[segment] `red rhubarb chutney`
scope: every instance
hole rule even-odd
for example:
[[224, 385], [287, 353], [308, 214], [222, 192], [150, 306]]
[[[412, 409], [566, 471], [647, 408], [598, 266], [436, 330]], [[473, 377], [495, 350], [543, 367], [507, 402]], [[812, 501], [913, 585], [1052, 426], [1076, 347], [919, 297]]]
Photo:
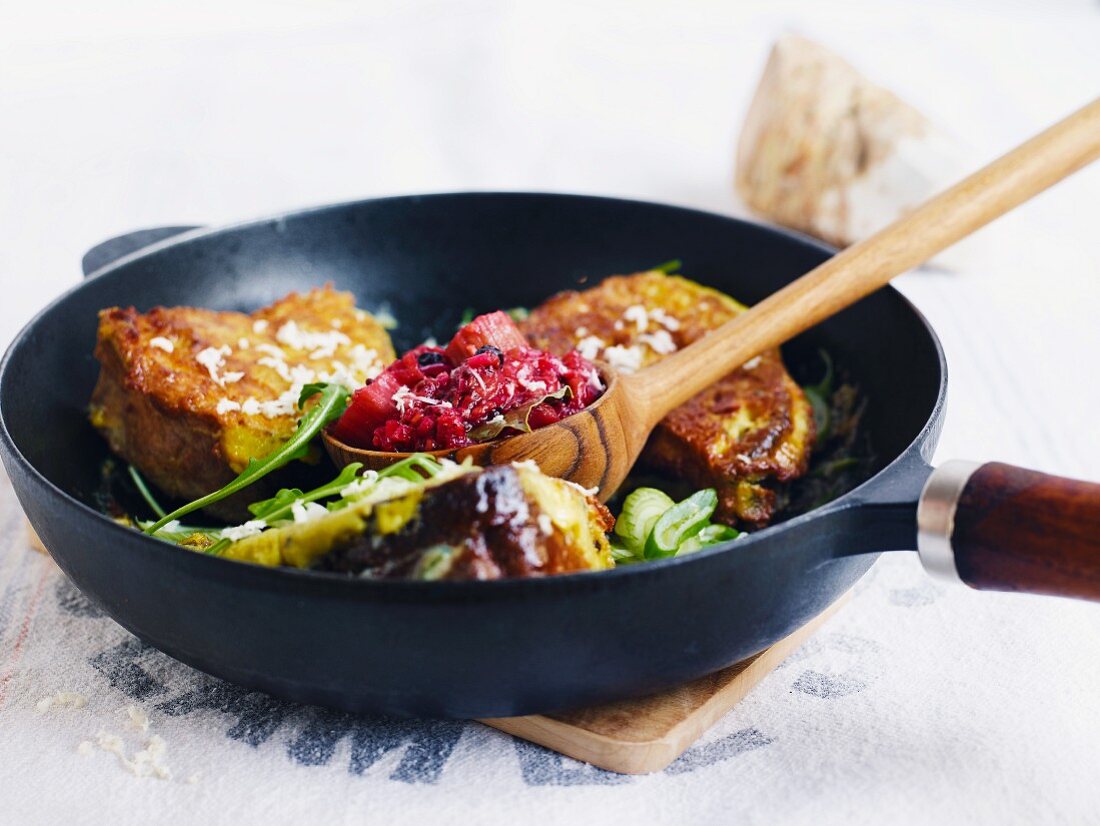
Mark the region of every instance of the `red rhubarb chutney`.
[[345, 414], [331, 426], [332, 436], [351, 446], [391, 452], [404, 452], [457, 448], [543, 427], [584, 409], [602, 394], [604, 386], [594, 365], [574, 350], [561, 358], [532, 348], [507, 314], [496, 312], [477, 317], [457, 332], [446, 348], [424, 345], [407, 352], [370, 383], [356, 391]]

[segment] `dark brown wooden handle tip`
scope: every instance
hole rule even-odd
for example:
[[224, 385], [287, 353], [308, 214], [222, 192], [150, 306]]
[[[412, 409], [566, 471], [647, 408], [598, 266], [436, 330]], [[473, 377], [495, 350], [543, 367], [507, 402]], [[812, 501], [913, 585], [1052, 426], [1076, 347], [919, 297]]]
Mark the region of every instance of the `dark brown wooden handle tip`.
[[956, 568], [963, 581], [977, 589], [1017, 591], [1082, 598], [1100, 602], [1100, 484], [1067, 479], [1000, 463], [988, 463], [975, 470], [964, 487], [956, 507], [952, 537]]

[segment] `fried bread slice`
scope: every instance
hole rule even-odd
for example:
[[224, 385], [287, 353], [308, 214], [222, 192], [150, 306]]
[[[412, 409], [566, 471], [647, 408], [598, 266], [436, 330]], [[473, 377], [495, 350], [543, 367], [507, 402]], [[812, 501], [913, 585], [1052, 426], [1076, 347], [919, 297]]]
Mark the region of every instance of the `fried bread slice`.
[[[294, 433], [298, 416], [297, 398], [305, 384], [318, 381], [340, 382], [354, 389], [380, 372], [395, 356], [387, 331], [369, 314], [355, 307], [352, 295], [327, 286], [302, 294], [295, 293], [250, 314], [185, 307], [157, 307], [144, 314], [132, 307], [101, 310], [95, 355], [102, 367], [90, 404], [90, 418], [115, 453], [139, 469], [154, 485], [173, 497], [191, 500], [223, 486], [247, 466], [249, 460], [269, 454]], [[228, 519], [242, 516], [241, 503], [231, 499], [211, 511]]]
[[[770, 522], [777, 506], [776, 485], [806, 473], [815, 436], [812, 406], [801, 389], [788, 373], [777, 348], [757, 356], [666, 416], [654, 431], [641, 458], [644, 463], [700, 486], [714, 486], [719, 492], [719, 520], [758, 528]], [[684, 347], [747, 309], [723, 293], [678, 276], [652, 271], [632, 275], [612, 276], [588, 290], [562, 292], [535, 308], [520, 325], [533, 346], [560, 354], [576, 347], [586, 358], [602, 360], [625, 373], [641, 369]]]
[[259, 564], [317, 568], [365, 577], [461, 580], [540, 576], [577, 571], [606, 569], [613, 565], [607, 533], [615, 523], [607, 508], [574, 484], [542, 474], [531, 462], [485, 468], [464, 467], [418, 487], [378, 500], [369, 498], [305, 521], [275, 528], [238, 541], [225, 550], [224, 557]]

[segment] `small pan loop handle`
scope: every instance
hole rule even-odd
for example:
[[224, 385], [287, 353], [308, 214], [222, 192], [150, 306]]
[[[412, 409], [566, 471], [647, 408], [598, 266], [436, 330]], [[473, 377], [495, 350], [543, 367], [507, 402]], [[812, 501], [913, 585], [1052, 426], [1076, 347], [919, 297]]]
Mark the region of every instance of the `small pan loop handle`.
[[930, 573], [964, 582], [975, 589], [1028, 592], [1100, 601], [1100, 484], [1064, 478], [1000, 463], [948, 462], [933, 472], [924, 489], [918, 507], [918, 546], [922, 562]]
[[167, 226], [137, 230], [114, 237], [97, 244], [86, 252], [82, 259], [82, 270], [86, 279], [104, 267], [134, 252], [171, 237], [199, 228], [195, 226]]

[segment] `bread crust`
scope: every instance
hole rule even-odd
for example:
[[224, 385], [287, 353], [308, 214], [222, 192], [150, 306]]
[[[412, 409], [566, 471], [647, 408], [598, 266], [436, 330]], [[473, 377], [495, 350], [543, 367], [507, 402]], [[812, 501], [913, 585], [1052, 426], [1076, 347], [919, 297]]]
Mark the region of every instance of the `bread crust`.
[[[156, 307], [142, 314], [133, 307], [101, 310], [95, 354], [102, 368], [89, 407], [91, 421], [115, 453], [140, 470], [160, 490], [173, 497], [190, 501], [223, 486], [247, 466], [249, 459], [269, 454], [295, 432], [298, 412], [285, 402], [307, 374], [361, 384], [395, 357], [388, 334], [372, 316], [355, 308], [353, 296], [326, 285], [303, 294], [294, 293], [251, 314], [184, 307]], [[246, 514], [240, 499], [230, 499], [211, 509], [214, 514], [233, 520]], [[257, 498], [253, 489], [247, 500]]]
[[[778, 502], [775, 486], [806, 474], [815, 437], [812, 405], [787, 371], [777, 348], [752, 359], [666, 416], [655, 429], [642, 455], [642, 462], [701, 487], [715, 487], [719, 495], [718, 519], [732, 524], [761, 528], [774, 517]], [[626, 350], [642, 369], [668, 355], [668, 348], [682, 349], [747, 308], [728, 296], [678, 276], [656, 271], [607, 278], [592, 289], [559, 293], [534, 309], [520, 325], [533, 346], [559, 354], [580, 346], [582, 353], [610, 361], [609, 355], [621, 358]]]

